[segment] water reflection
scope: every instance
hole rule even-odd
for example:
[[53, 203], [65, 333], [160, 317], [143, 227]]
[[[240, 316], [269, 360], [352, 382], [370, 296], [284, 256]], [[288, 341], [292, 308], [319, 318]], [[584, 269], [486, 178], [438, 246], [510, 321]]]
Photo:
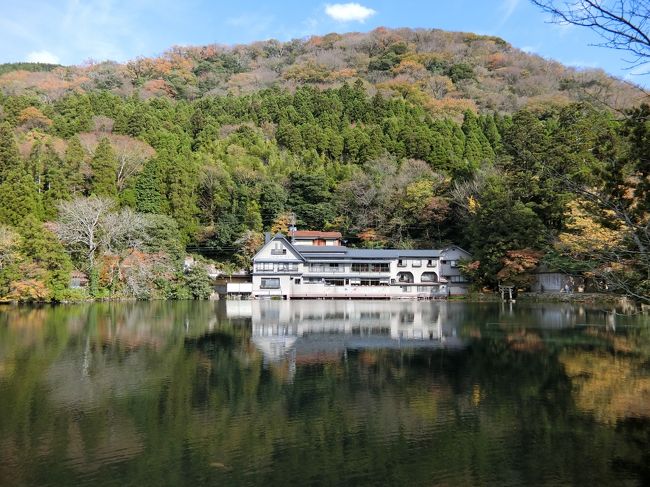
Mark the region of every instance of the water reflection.
[[267, 301], [236, 301], [216, 303], [108, 303], [63, 307], [0, 309], [0, 485], [285, 485], [299, 483], [307, 485], [477, 485], [556, 485], [561, 484], [642, 485], [650, 479], [650, 372], [650, 333], [645, 317], [624, 317], [586, 306], [474, 304], [451, 302]]
[[267, 363], [288, 360], [295, 371], [295, 364], [321, 361], [335, 361], [344, 357], [348, 350], [431, 348], [461, 348], [462, 342], [456, 335], [456, 326], [447, 314], [447, 307], [439, 303], [431, 303], [427, 306], [412, 301], [383, 303], [346, 301], [299, 301], [295, 302], [279, 301], [226, 302], [227, 317], [249, 317], [251, 321], [251, 340], [262, 353]]

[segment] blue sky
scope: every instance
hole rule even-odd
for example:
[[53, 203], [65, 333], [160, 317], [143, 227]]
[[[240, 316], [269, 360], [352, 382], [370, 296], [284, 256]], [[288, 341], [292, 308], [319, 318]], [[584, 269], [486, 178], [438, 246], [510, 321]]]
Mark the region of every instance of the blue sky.
[[527, 0], [360, 0], [352, 2], [293, 0], [272, 1], [230, 0], [25, 0], [5, 3], [0, 21], [0, 62], [33, 61], [79, 64], [88, 59], [125, 61], [142, 55], [149, 56], [159, 54], [172, 45], [231, 44], [273, 38], [284, 40], [331, 32], [368, 31], [380, 26], [437, 28], [501, 36], [516, 47], [577, 67], [601, 68], [610, 73], [650, 87], [650, 75], [635, 74], [624, 61], [624, 53], [592, 46], [599, 38], [588, 29], [550, 24], [548, 18]]

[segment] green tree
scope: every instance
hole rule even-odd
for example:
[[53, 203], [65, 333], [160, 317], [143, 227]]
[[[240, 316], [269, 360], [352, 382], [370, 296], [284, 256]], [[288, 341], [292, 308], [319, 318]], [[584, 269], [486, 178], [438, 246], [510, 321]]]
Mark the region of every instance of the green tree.
[[48, 230], [44, 228], [43, 224], [30, 215], [17, 227], [21, 236], [20, 252], [31, 262], [45, 271], [44, 282], [50, 292], [53, 300], [59, 301], [65, 298], [69, 286], [72, 263], [69, 256], [56, 236]]
[[504, 155], [499, 162], [505, 173], [506, 182], [514, 198], [521, 201], [534, 210], [547, 227], [556, 230], [561, 229], [566, 203], [570, 197], [566, 189], [562, 187], [560, 174], [567, 170], [571, 149], [559, 147], [559, 152], [552, 152], [552, 141], [547, 126], [530, 111], [522, 110], [513, 116], [513, 123], [504, 135], [502, 143]]
[[177, 156], [169, 167], [167, 175], [167, 198], [169, 202], [170, 214], [177, 222], [183, 234], [188, 237], [194, 234], [196, 230], [198, 209], [196, 205], [196, 197], [197, 175], [196, 166], [192, 156], [188, 154], [184, 156], [182, 155]]
[[471, 168], [478, 168], [482, 162], [494, 160], [494, 152], [480, 126], [479, 121], [475, 114], [471, 110], [466, 110], [464, 117], [464, 121], [462, 126], [462, 130], [465, 135], [465, 144], [463, 156], [470, 164]]
[[494, 115], [487, 115], [481, 118], [481, 124], [483, 132], [484, 133], [492, 148], [496, 152], [500, 148], [501, 142], [501, 134], [500, 134], [495, 120]]
[[44, 172], [42, 185], [44, 189], [42, 194], [43, 206], [44, 211], [43, 216], [46, 220], [55, 218], [57, 214], [57, 206], [59, 201], [71, 198], [71, 185], [66, 177], [66, 171], [64, 164], [50, 146], [46, 147], [44, 158]]
[[165, 179], [166, 165], [166, 159], [164, 155], [160, 155], [145, 162], [143, 170], [138, 176], [135, 184], [136, 200], [136, 208], [138, 212], [149, 213], [165, 214], [169, 212], [169, 203], [166, 197], [167, 189]]
[[208, 299], [214, 291], [211, 280], [206, 269], [205, 265], [198, 263], [194, 265], [185, 273], [184, 278], [185, 286], [188, 288], [190, 296], [194, 299]]
[[478, 275], [482, 283], [494, 286], [497, 282], [497, 274], [503, 265], [503, 261], [508, 251], [524, 249], [540, 249], [546, 243], [547, 235], [542, 222], [532, 209], [521, 202], [514, 199], [504, 186], [503, 182], [492, 180], [480, 198], [476, 212], [471, 215], [467, 231], [474, 259], [480, 262]]
[[20, 277], [20, 268], [23, 258], [19, 250], [21, 242], [21, 237], [13, 228], [6, 225], [0, 224], [0, 297], [4, 298], [9, 294], [10, 288], [10, 283]]
[[262, 186], [260, 197], [260, 211], [264, 228], [269, 228], [275, 219], [284, 211], [287, 199], [287, 194], [284, 188], [278, 183], [271, 181], [265, 181]]
[[86, 154], [81, 144], [79, 137], [75, 135], [68, 142], [63, 162], [63, 175], [70, 192], [71, 196], [81, 196], [84, 192], [85, 185], [82, 170]]
[[285, 121], [281, 121], [276, 132], [276, 138], [279, 144], [292, 152], [299, 152], [303, 147], [303, 142], [298, 128], [290, 123]]
[[288, 203], [288, 207], [295, 212], [298, 224], [311, 229], [322, 229], [327, 221], [330, 221], [334, 216], [334, 209], [331, 203], [331, 196], [329, 190], [329, 185], [323, 172], [315, 172], [295, 171], [290, 176], [290, 187]]
[[11, 171], [7, 174], [2, 184], [0, 184], [0, 222], [14, 226], [18, 225], [26, 218], [31, 215], [38, 219], [42, 217], [42, 208], [38, 189], [31, 176], [21, 169]]
[[88, 94], [74, 94], [63, 98], [56, 103], [55, 107], [58, 114], [54, 119], [52, 128], [55, 133], [63, 137], [70, 137], [76, 134], [90, 130], [92, 119], [92, 107]]
[[185, 255], [185, 248], [183, 244], [183, 238], [178, 225], [174, 219], [166, 215], [146, 214], [144, 218], [146, 226], [146, 237], [143, 242], [143, 250], [149, 253], [154, 253], [163, 252], [170, 256], [172, 261], [179, 263]]
[[13, 130], [7, 122], [5, 122], [0, 124], [0, 183], [6, 178], [8, 173], [17, 169], [21, 166], [21, 160]]
[[104, 136], [100, 141], [90, 162], [90, 166], [92, 173], [90, 180], [90, 194], [96, 196], [104, 196], [113, 197], [117, 196], [116, 172], [117, 168], [117, 161], [115, 153], [108, 139]]

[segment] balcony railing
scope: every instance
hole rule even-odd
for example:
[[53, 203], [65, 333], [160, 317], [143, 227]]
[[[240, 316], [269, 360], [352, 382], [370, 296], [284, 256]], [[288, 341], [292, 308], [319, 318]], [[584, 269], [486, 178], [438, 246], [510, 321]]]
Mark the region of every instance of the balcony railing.
[[338, 267], [318, 266], [312, 266], [308, 268], [308, 272], [327, 273], [342, 273], [346, 271], [347, 270], [343, 267]]

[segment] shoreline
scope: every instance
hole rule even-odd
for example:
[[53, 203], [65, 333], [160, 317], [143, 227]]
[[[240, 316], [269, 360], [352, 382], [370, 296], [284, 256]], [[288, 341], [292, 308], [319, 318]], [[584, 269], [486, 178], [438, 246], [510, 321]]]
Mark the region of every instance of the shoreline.
[[[639, 304], [622, 295], [618, 295], [602, 293], [546, 293], [520, 292], [515, 302], [551, 304], [560, 303], [587, 304], [604, 304], [627, 307], [639, 307]], [[204, 300], [190, 299], [149, 299], [141, 300], [130, 297], [114, 297], [112, 298], [101, 298], [95, 299], [91, 298], [79, 300], [69, 300], [57, 302], [39, 301], [22, 302], [16, 301], [0, 301], [0, 309], [5, 306], [34, 305], [70, 305], [88, 303], [127, 302], [182, 301], [211, 301], [230, 300], [226, 297], [217, 297]], [[487, 293], [473, 292], [466, 295], [455, 295], [441, 301], [477, 303], [502, 302], [499, 293]]]
[[[619, 306], [627, 309], [632, 308], [640, 308], [642, 304], [634, 301], [623, 295], [610, 294], [606, 293], [566, 293], [562, 292], [550, 293], [526, 292], [519, 292], [515, 302], [550, 304], [560, 303], [579, 304], [604, 304], [614, 306]], [[464, 297], [460, 297], [460, 300], [464, 300], [470, 302], [502, 302], [500, 295], [497, 293], [490, 294], [486, 293], [471, 293]]]

